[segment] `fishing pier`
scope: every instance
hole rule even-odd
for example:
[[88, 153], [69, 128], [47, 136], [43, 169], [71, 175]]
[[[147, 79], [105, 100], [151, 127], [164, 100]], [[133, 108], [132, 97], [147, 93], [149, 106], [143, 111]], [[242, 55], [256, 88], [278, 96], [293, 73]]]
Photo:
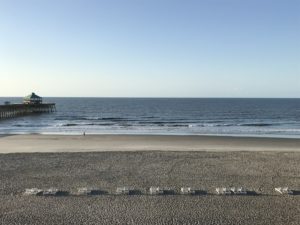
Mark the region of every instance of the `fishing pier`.
[[42, 102], [42, 98], [38, 96], [34, 93], [30, 95], [25, 97], [22, 104], [9, 104], [11, 103], [7, 102], [6, 101], [4, 105], [0, 105], [0, 119], [12, 118], [15, 117], [28, 115], [38, 113], [48, 113], [55, 112], [56, 108], [55, 103], [44, 103]]

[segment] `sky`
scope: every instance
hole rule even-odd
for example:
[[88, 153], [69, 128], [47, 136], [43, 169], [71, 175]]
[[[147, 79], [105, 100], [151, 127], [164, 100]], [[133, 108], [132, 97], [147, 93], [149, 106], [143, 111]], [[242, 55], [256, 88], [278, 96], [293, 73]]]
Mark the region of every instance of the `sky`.
[[300, 0], [294, 0], [111, 0], [0, 0], [0, 96], [24, 96], [34, 91], [41, 96], [80, 97], [282, 97], [300, 98]]

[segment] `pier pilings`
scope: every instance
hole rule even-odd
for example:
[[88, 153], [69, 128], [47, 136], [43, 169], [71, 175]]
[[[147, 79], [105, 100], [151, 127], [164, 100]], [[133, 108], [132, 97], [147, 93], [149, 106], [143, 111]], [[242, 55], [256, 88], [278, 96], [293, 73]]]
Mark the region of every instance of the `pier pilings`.
[[55, 112], [56, 110], [56, 108], [55, 103], [44, 103], [42, 104], [16, 104], [4, 105], [0, 105], [0, 119], [12, 118], [15, 117], [19, 116], [28, 115], [36, 113], [48, 113]]

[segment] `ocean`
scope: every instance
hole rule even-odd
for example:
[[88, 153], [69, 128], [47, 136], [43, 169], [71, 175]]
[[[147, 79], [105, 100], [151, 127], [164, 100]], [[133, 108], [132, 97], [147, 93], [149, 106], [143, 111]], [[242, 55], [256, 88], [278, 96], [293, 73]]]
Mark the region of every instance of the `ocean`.
[[[57, 113], [39, 114], [3, 120], [0, 121], [0, 134], [27, 134], [31, 133], [54, 134], [82, 134], [84, 131], [87, 134], [151, 134], [174, 135], [219, 135], [242, 136], [285, 137], [300, 137], [300, 99], [237, 99], [215, 98], [45, 98], [43, 102], [56, 102]], [[0, 98], [0, 105], [7, 101], [11, 101], [11, 103], [20, 103], [23, 98]]]

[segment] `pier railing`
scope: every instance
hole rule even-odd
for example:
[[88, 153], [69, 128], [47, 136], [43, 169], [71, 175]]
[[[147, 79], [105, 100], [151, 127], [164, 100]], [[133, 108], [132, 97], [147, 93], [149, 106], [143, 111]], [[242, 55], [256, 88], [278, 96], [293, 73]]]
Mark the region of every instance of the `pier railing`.
[[4, 105], [0, 105], [0, 119], [11, 118], [19, 116], [28, 115], [35, 113], [48, 113], [55, 112], [56, 110], [56, 108], [55, 103], [45, 103], [41, 104], [14, 104]]

